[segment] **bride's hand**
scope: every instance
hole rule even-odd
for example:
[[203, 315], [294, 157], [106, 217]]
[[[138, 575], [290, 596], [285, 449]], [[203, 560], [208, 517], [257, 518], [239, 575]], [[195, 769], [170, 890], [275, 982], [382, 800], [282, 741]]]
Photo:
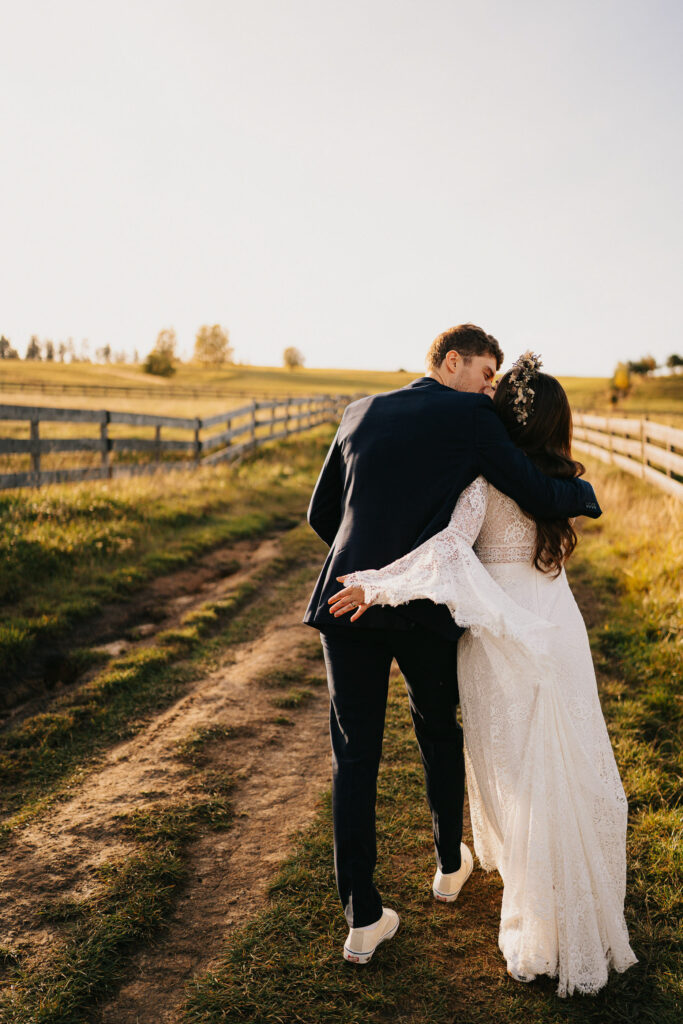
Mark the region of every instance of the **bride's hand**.
[[[350, 620], [351, 622], [355, 621], [370, 607], [370, 603], [366, 602], [363, 588], [359, 586], [353, 586], [344, 588], [332, 597], [328, 599], [331, 614], [336, 617], [346, 614], [354, 609], [356, 609]], [[336, 579], [342, 583], [346, 580], [346, 576], [341, 576]]]

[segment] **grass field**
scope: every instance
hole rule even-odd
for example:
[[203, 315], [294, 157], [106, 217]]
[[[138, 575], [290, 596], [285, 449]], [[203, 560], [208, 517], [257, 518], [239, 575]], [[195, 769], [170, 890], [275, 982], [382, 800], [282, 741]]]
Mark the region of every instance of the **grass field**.
[[[84, 408], [105, 407], [125, 411], [163, 412], [180, 416], [207, 415], [225, 408], [224, 398], [173, 397], [168, 393], [177, 388], [219, 390], [227, 396], [300, 395], [331, 393], [349, 394], [377, 392], [403, 386], [424, 373], [421, 367], [393, 372], [304, 368], [293, 372], [281, 368], [236, 365], [219, 369], [205, 368], [195, 364], [179, 364], [177, 373], [171, 378], [165, 379], [145, 374], [139, 366], [115, 364], [109, 366], [81, 363], [73, 364], [15, 361], [4, 361], [0, 366], [0, 401], [65, 406], [73, 403], [73, 397], [10, 389], [13, 382], [23, 385], [32, 380], [54, 385], [142, 387], [150, 393], [144, 396], [144, 409], [140, 405], [140, 397], [108, 396], [105, 404], [99, 396], [83, 396]], [[653, 412], [676, 411], [683, 399], [683, 375], [669, 377], [634, 379], [631, 394], [620, 403], [619, 408]], [[562, 381], [573, 405], [577, 409], [607, 411], [611, 408], [608, 378], [590, 377], [563, 377]]]
[[[21, 865], [22, 842], [47, 859], [64, 805], [65, 834], [75, 836], [72, 806], [84, 791], [81, 830], [93, 860], [71, 853], [37, 868], [45, 884], [28, 888], [23, 936], [0, 947], [0, 1022], [66, 1024], [154, 1019], [154, 1000], [137, 1018], [107, 1007], [143, 952], [150, 962], [160, 936], [169, 935], [161, 962], [173, 957], [173, 922], [186, 892], [201, 906], [194, 859], [199, 840], [215, 850], [251, 809], [239, 804], [239, 752], [252, 741], [258, 763], [270, 757], [279, 734], [295, 738], [321, 699], [321, 667], [311, 631], [287, 623], [273, 661], [247, 678], [263, 736], [250, 740], [228, 703], [222, 717], [209, 709], [206, 727], [191, 727], [189, 716], [202, 700], [198, 680], [266, 645], [271, 622], [290, 602], [305, 600], [324, 550], [300, 520], [332, 430], [323, 427], [309, 436], [271, 447], [238, 467], [187, 475], [64, 487], [4, 496], [2, 544], [8, 572], [0, 602], [5, 677], [58, 639], [67, 650], [81, 623], [96, 622], [106, 605], [128, 603], [154, 578], [180, 569], [220, 545], [229, 579], [231, 553], [271, 537], [272, 552], [249, 576], [184, 615], [178, 624], [112, 658], [88, 649], [71, 652], [74, 676], [0, 734], [5, 889]], [[520, 987], [506, 977], [496, 945], [500, 882], [477, 870], [455, 908], [436, 905], [429, 898], [433, 853], [420, 764], [400, 679], [392, 685], [378, 807], [379, 882], [387, 901], [402, 913], [402, 929], [363, 971], [353, 971], [340, 957], [345, 928], [333, 886], [329, 799], [323, 792], [317, 817], [304, 828], [282, 869], [271, 878], [269, 900], [202, 963], [187, 993], [179, 982], [174, 1022], [245, 1024], [394, 1024], [491, 1024], [642, 1021], [673, 1024], [681, 1015], [681, 902], [680, 735], [682, 506], [630, 477], [591, 461], [589, 471], [606, 514], [585, 525], [569, 574], [590, 631], [605, 714], [630, 804], [627, 917], [639, 965], [611, 982], [598, 998], [557, 999], [550, 981]], [[156, 776], [148, 794], [142, 784], [125, 812], [96, 802], [107, 773], [117, 771], [117, 750], [126, 751], [120, 769], [134, 777], [135, 761], [128, 747], [138, 735], [141, 753], [152, 750]], [[93, 865], [67, 884], [64, 876], [82, 863]], [[153, 968], [147, 967], [137, 985], [153, 984]], [[227, 765], [221, 755], [234, 733]]]

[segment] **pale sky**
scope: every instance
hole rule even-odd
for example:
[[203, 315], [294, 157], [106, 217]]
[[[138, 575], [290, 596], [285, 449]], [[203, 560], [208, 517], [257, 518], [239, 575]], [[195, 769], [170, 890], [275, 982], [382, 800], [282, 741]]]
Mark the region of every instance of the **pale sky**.
[[683, 351], [683, 285], [683, 3], [679, 0], [172, 0], [0, 0], [0, 329], [23, 354], [31, 334], [147, 353], [161, 328], [173, 325], [186, 355], [200, 324], [218, 322], [228, 327], [238, 360], [278, 365], [286, 345], [299, 346], [309, 366], [420, 370], [430, 340], [443, 329], [469, 319], [495, 335], [510, 359], [527, 347], [541, 352], [549, 373], [610, 375], [618, 359]]

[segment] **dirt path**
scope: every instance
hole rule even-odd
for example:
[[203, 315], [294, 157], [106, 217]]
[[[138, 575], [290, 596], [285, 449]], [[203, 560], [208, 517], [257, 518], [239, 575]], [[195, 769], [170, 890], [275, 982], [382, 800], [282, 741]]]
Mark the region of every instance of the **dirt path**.
[[[225, 649], [212, 671], [194, 683], [189, 692], [160, 714], [132, 739], [119, 744], [103, 756], [101, 764], [76, 787], [72, 798], [58, 805], [48, 816], [24, 827], [0, 854], [0, 946], [22, 949], [26, 961], [39, 965], [43, 953], [58, 936], [58, 927], [41, 920], [40, 906], [52, 900], [87, 896], [97, 885], [96, 869], [104, 862], [134, 853], [137, 844], [122, 831], [118, 818], [131, 812], [192, 800], [193, 773], [178, 755], [178, 745], [198, 729], [225, 726], [231, 735], [207, 747], [208, 768], [231, 773], [236, 782], [230, 798], [236, 817], [228, 832], [204, 834], [187, 849], [188, 879], [167, 930], [134, 960], [129, 977], [116, 998], [102, 1010], [102, 1022], [172, 1021], [177, 1007], [185, 998], [184, 983], [217, 953], [230, 930], [250, 918], [264, 905], [266, 889], [279, 863], [290, 851], [292, 835], [309, 821], [330, 775], [327, 691], [317, 687], [308, 702], [287, 715], [292, 724], [284, 724], [272, 698], [279, 692], [259, 684], [257, 680], [305, 665], [320, 676], [313, 631], [301, 624], [309, 587], [305, 587], [285, 612], [270, 622], [259, 639]], [[138, 623], [132, 623], [131, 609], [111, 609], [94, 639], [104, 640], [114, 653], [151, 640], [156, 630], [170, 627], [192, 607], [217, 598], [278, 553], [277, 539], [235, 546], [210, 566], [199, 566], [154, 583], [138, 603]], [[33, 699], [18, 712], [21, 718], [35, 709]], [[143, 610], [155, 608], [154, 623], [139, 622], [150, 617]]]
[[100, 1019], [108, 1024], [135, 1024], [139, 1021], [172, 1022], [185, 996], [185, 982], [218, 952], [232, 929], [244, 923], [264, 906], [266, 890], [280, 861], [290, 852], [292, 835], [313, 817], [320, 791], [329, 783], [326, 692], [320, 692], [296, 714], [294, 728], [274, 724], [269, 692], [253, 686], [252, 681], [264, 673], [295, 663], [302, 653], [301, 618], [305, 605], [300, 603], [274, 623], [263, 638], [241, 649], [227, 671], [219, 669], [175, 708], [170, 720], [157, 723], [155, 736], [138, 737], [124, 767], [125, 789], [145, 787], [150, 765], [158, 788], [162, 771], [164, 791], [178, 787], [170, 773], [158, 763], [155, 754], [186, 734], [189, 728], [229, 723], [238, 733], [212, 752], [211, 767], [228, 767], [240, 778], [231, 797], [237, 816], [229, 832], [204, 835], [189, 848], [190, 877], [166, 932], [154, 946], [141, 953], [133, 966], [130, 981], [123, 986], [117, 998], [104, 1008]]

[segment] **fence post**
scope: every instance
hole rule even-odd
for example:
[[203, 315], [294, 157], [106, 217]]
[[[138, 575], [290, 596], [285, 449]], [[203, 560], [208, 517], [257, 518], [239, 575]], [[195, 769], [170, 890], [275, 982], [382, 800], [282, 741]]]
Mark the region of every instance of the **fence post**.
[[100, 424], [100, 438], [102, 443], [101, 458], [101, 469], [103, 478], [110, 478], [111, 472], [109, 455], [110, 449], [110, 442], [108, 432], [108, 427], [110, 420], [110, 413], [106, 410], [102, 410], [102, 414], [103, 418]]
[[159, 423], [155, 427], [155, 443], [154, 456], [157, 463], [161, 462], [162, 456], [161, 437], [161, 433], [162, 427]]
[[[232, 428], [232, 420], [229, 416], [226, 421], [226, 431], [230, 431]], [[226, 444], [226, 448], [229, 448], [232, 444], [232, 438], [228, 438]]]
[[288, 396], [286, 401], [285, 416], [286, 414], [285, 425], [285, 436], [288, 437], [290, 433], [290, 397]]
[[31, 457], [32, 471], [39, 475], [40, 471], [40, 461], [41, 463], [40, 449], [39, 420], [34, 418], [30, 422], [30, 438], [32, 443], [31, 450]]
[[194, 437], [194, 460], [197, 467], [200, 463], [201, 457], [201, 450], [202, 444], [200, 438], [200, 433], [202, 422], [200, 418], [195, 418]]
[[646, 421], [647, 417], [640, 420], [641, 457], [642, 468], [641, 471], [641, 477], [645, 480], [645, 467], [647, 466], [646, 447], [645, 449], [646, 441]]
[[256, 443], [256, 402], [255, 399], [252, 403], [251, 416], [250, 430], [251, 444], [253, 448]]

